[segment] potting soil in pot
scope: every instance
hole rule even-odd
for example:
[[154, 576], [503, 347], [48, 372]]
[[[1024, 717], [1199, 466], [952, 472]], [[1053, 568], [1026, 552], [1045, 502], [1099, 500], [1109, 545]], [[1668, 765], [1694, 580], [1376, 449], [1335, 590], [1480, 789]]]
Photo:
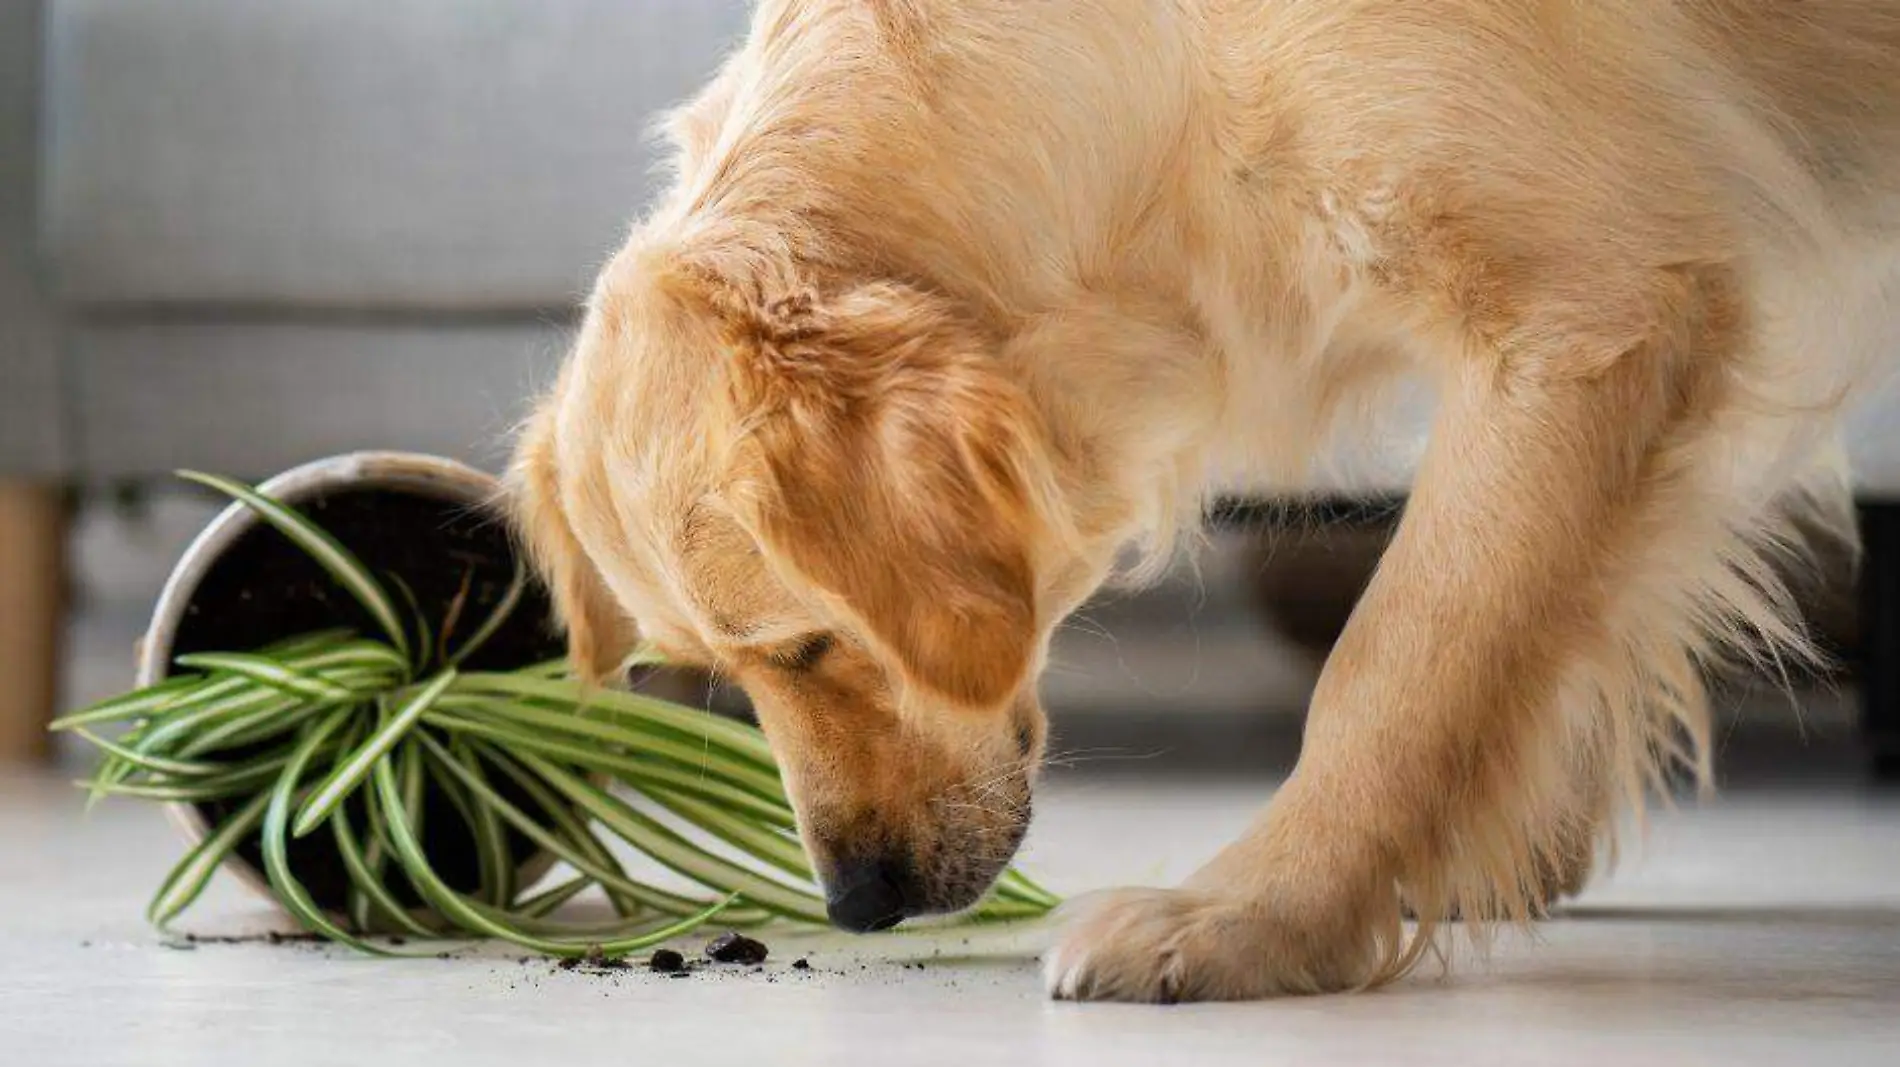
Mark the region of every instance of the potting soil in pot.
[[[504, 525], [494, 516], [469, 506], [386, 489], [345, 489], [296, 501], [295, 506], [335, 537], [396, 591], [398, 575], [415, 597], [422, 616], [438, 624], [453, 614], [457, 624], [448, 643], [467, 636], [504, 596], [513, 577], [517, 555]], [[373, 637], [380, 632], [373, 619], [309, 556], [268, 525], [256, 523], [206, 571], [177, 630], [172, 655], [253, 650], [283, 638], [343, 626]], [[558, 657], [563, 649], [547, 625], [550, 610], [544, 594], [531, 583], [516, 611], [463, 666], [469, 670], [512, 670]], [[473, 839], [444, 797], [430, 791], [423, 807], [424, 844], [438, 871], [455, 888], [472, 892], [481, 882]], [[320, 906], [339, 912], [345, 903], [349, 881], [328, 834], [315, 834], [289, 843], [290, 864]], [[518, 862], [535, 854], [534, 846], [511, 829], [509, 845]], [[255, 838], [239, 846], [238, 854], [261, 870], [262, 854]], [[533, 813], [535, 805], [505, 780], [496, 785], [513, 802]], [[214, 825], [235, 807], [219, 802], [199, 806]], [[421, 903], [401, 878], [391, 886], [406, 904]], [[360, 796], [349, 803], [360, 818]]]

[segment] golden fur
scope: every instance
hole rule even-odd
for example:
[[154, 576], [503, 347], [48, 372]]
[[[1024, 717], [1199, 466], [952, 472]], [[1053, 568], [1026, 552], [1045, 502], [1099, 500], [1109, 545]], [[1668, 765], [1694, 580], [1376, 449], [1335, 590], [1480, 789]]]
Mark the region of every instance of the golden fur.
[[678, 168], [671, 189], [600, 277], [575, 354], [525, 432], [515, 475], [520, 523], [555, 592], [581, 666], [605, 674], [641, 637], [744, 683], [780, 756], [818, 869], [896, 854], [915, 872], [915, 911], [965, 906], [993, 879], [1019, 839], [1043, 734], [1034, 688], [1051, 632], [1137, 542], [1159, 561], [1217, 481], [1294, 482], [1338, 435], [1362, 435], [1397, 381], [1426, 382], [1439, 406], [1399, 533], [1321, 677], [1299, 766], [1253, 829], [1178, 890], [1125, 892], [1080, 918], [1047, 963], [1051, 991], [1066, 998], [1152, 1000], [1230, 998], [1363, 987], [1409, 969], [1452, 915], [1523, 920], [1586, 877], [1609, 816], [1679, 761], [1707, 778], [1709, 737], [1701, 670], [1713, 656], [1807, 654], [1770, 557], [1797, 550], [1796, 521], [1846, 532], [1847, 493], [1831, 442], [1834, 411], [1865, 376], [1900, 278], [1900, 4], [1887, 0], [765, 0], [746, 44], [669, 126]]

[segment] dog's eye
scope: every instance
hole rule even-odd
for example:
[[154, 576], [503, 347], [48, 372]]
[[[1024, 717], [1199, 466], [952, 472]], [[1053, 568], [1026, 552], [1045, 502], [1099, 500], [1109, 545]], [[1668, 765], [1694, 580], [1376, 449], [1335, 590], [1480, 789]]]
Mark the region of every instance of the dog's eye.
[[818, 634], [810, 637], [788, 652], [774, 657], [779, 666], [791, 671], [800, 672], [811, 670], [832, 650], [835, 644], [834, 638], [829, 634]]

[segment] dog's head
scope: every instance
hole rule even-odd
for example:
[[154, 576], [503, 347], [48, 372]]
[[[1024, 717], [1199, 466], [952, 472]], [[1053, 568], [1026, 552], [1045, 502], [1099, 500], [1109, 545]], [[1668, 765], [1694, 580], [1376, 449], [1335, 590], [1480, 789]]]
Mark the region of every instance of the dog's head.
[[595, 676], [611, 673], [641, 638], [683, 663], [704, 665], [738, 681], [750, 695], [777, 756], [837, 924], [862, 930], [974, 903], [1010, 859], [1026, 829], [1045, 722], [1034, 688], [1050, 630], [1103, 576], [1106, 553], [1085, 548], [1072, 523], [1056, 453], [1042, 419], [999, 361], [996, 342], [940, 298], [895, 282], [818, 287], [773, 271], [695, 264], [661, 253], [625, 252], [602, 276], [573, 358], [525, 429], [512, 477], [517, 519], [562, 614], [576, 667]]

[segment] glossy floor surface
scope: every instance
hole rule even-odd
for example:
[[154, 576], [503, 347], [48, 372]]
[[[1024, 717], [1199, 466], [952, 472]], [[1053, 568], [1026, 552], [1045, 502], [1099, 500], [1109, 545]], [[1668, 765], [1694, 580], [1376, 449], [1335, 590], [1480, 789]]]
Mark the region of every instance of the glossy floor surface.
[[[1746, 791], [1656, 819], [1615, 873], [1533, 937], [1507, 936], [1486, 963], [1462, 960], [1447, 978], [1433, 970], [1374, 994], [1265, 1003], [1158, 1008], [1053, 1004], [1044, 999], [1032, 956], [1040, 934], [949, 948], [978, 958], [946, 960], [931, 942], [775, 934], [765, 970], [702, 971], [681, 981], [637, 971], [589, 975], [491, 950], [410, 961], [379, 961], [307, 944], [186, 943], [143, 926], [142, 903], [180, 847], [158, 811], [110, 803], [83, 817], [75, 793], [48, 776], [0, 777], [0, 1063], [56, 1065], [553, 1064], [1077, 1064], [1472, 1064], [1703, 1065], [1900, 1063], [1900, 801], [1841, 787]], [[1053, 887], [1070, 892], [1116, 883], [1162, 884], [1187, 872], [1248, 820], [1265, 788], [1232, 780], [1122, 775], [1061, 777], [1047, 789], [1027, 863]], [[223, 876], [183, 926], [200, 937], [246, 935], [270, 928], [271, 911]]]

